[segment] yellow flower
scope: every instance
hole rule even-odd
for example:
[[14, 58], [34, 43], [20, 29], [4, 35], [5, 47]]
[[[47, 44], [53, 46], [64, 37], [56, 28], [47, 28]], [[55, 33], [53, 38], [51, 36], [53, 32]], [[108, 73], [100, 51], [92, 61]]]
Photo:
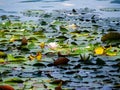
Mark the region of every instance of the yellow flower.
[[5, 60], [4, 59], [0, 59], [0, 64], [5, 63]]
[[37, 52], [36, 57], [36, 58], [39, 62], [40, 60], [41, 62], [42, 56], [41, 52]]
[[104, 53], [104, 47], [100, 46], [96, 48], [95, 48], [94, 52], [96, 53], [94, 54], [101, 55]]
[[15, 36], [13, 36], [10, 38], [10, 42], [14, 42], [16, 40]]
[[41, 41], [40, 46], [42, 50], [45, 46], [45, 43], [43, 42], [42, 43]]
[[31, 55], [27, 58], [29, 58], [29, 60], [34, 60], [35, 58], [35, 56]]
[[0, 59], [2, 57], [6, 57], [7, 54], [4, 52], [0, 51]]

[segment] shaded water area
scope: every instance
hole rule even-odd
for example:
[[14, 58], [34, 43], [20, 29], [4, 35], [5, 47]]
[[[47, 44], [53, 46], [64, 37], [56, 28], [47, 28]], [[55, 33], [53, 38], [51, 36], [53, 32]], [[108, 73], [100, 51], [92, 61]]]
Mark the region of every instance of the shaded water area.
[[119, 90], [120, 88], [120, 0], [0, 0], [0, 85], [5, 85], [7, 84], [13, 86], [17, 90]]

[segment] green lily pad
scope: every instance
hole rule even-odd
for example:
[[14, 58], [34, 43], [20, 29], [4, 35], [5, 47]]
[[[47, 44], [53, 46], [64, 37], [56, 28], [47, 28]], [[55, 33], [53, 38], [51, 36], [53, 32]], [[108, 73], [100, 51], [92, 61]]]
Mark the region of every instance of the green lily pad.
[[8, 82], [15, 83], [21, 83], [25, 82], [21, 79], [17, 77], [9, 77], [11, 78], [7, 78], [3, 79], [4, 82]]

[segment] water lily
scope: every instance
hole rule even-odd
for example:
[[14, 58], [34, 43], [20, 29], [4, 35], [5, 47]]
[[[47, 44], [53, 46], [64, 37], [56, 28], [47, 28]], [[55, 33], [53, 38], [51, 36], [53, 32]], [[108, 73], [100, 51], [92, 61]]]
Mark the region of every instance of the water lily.
[[13, 36], [10, 38], [10, 42], [14, 42], [16, 40], [15, 36]]
[[58, 44], [56, 42], [52, 42], [48, 44], [48, 47], [53, 50], [58, 47]]
[[85, 48], [90, 49], [91, 47], [90, 46], [86, 46]]
[[87, 61], [91, 59], [90, 56], [90, 54], [86, 54], [88, 53], [84, 54], [80, 54], [80, 59], [83, 61]]
[[74, 30], [77, 29], [77, 25], [73, 24], [68, 26]]
[[42, 57], [42, 53], [41, 52], [37, 52], [36, 57], [37, 60], [40, 61], [41, 61]]
[[31, 60], [31, 61], [36, 59], [37, 61], [41, 61], [42, 59], [42, 53], [41, 52], [37, 52], [36, 55], [32, 55], [32, 53], [29, 57], [28, 55], [29, 60]]
[[40, 46], [42, 50], [45, 46], [45, 42], [41, 42], [40, 45]]
[[35, 58], [35, 56], [31, 55], [27, 58], [29, 58], [29, 60], [34, 60]]
[[74, 30], [77, 29], [77, 25], [76, 24], [72, 24], [65, 27], [69, 29], [70, 28]]
[[106, 49], [102, 46], [98, 46], [100, 47], [96, 47], [94, 51], [96, 55], [102, 55], [104, 53], [104, 49]]
[[73, 48], [72, 49], [73, 52], [77, 50], [79, 50], [79, 48], [75, 48], [77, 47]]

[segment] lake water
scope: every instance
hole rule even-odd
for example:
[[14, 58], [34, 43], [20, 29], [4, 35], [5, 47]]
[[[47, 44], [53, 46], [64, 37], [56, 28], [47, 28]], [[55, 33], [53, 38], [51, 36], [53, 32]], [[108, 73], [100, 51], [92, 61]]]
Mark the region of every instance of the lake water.
[[[94, 89], [89, 90], [112, 90], [112, 87], [120, 87], [120, 61], [119, 63], [120, 48], [119, 41], [114, 43], [110, 42], [105, 43], [101, 41], [101, 37], [103, 37], [103, 33], [109, 32], [111, 30], [120, 30], [120, 0], [0, 0], [0, 15], [16, 15], [21, 17], [28, 21], [30, 17], [24, 16], [21, 12], [28, 10], [39, 10], [41, 9], [47, 11], [66, 9], [69, 10], [75, 9], [84, 8], [96, 9], [96, 12], [102, 17], [116, 17], [117, 19], [116, 21], [112, 20], [98, 18], [96, 14], [94, 17], [94, 13], [90, 18], [86, 18], [88, 14], [64, 14], [68, 16], [66, 19], [65, 16], [61, 17], [56, 16], [56, 17], [52, 16], [48, 18], [43, 19], [44, 15], [40, 17], [32, 17], [32, 19], [37, 18], [37, 22], [25, 22], [21, 23], [21, 21], [15, 22], [10, 22], [7, 17], [7, 21], [0, 22], [0, 49], [3, 54], [5, 54], [0, 56], [1, 62], [0, 65], [0, 84], [3, 85], [9, 81], [13, 82], [14, 86], [17, 88], [23, 88], [27, 89], [32, 87], [37, 89], [38, 88], [43, 88], [43, 86], [48, 87], [54, 88], [54, 86], [50, 86], [49, 82], [54, 83], [58, 81], [65, 83], [63, 86], [65, 88], [75, 88], [75, 90], [88, 90], [89, 87]], [[55, 42], [55, 44], [51, 44], [50, 46], [56, 46], [56, 42], [59, 44], [60, 43], [58, 50], [60, 50], [60, 52], [64, 52], [68, 54], [69, 63], [66, 65], [59, 65], [59, 63], [65, 63], [67, 59], [57, 59], [58, 56], [56, 55], [57, 49], [53, 51], [48, 48], [43, 49], [38, 46], [41, 42], [45, 42], [46, 47], [48, 43]], [[39, 54], [39, 50], [43, 56], [42, 63], [35, 61], [37, 59], [35, 53]], [[23, 35], [28, 39], [27, 46], [21, 44], [21, 40]], [[54, 67], [53, 59], [56, 59], [58, 64]], [[34, 61], [32, 62], [27, 61], [28, 56], [30, 59], [34, 59]], [[109, 10], [100, 10], [106, 8]], [[115, 32], [112, 37], [115, 38]], [[117, 34], [117, 38], [119, 38], [119, 34]], [[17, 81], [14, 83], [14, 78]], [[8, 58], [1, 58], [3, 56]], [[80, 57], [77, 56], [81, 53]], [[119, 90], [117, 88], [113, 90]], [[111, 38], [109, 35], [108, 39]], [[51, 15], [56, 15], [55, 13]], [[64, 15], [63, 13], [59, 15]], [[103, 50], [103, 45], [105, 47]], [[59, 19], [63, 19], [59, 21]], [[7, 62], [4, 60], [8, 60]], [[29, 57], [33, 56], [32, 58]], [[24, 82], [23, 83], [18, 82]]]
[[20, 12], [25, 10], [34, 9], [38, 9], [36, 10], [40, 9], [48, 11], [54, 10], [58, 9], [56, 10], [63, 9], [73, 9], [73, 8], [77, 9], [82, 8], [86, 8], [86, 7], [88, 8], [95, 9], [100, 13], [102, 14], [99, 14], [103, 17], [120, 17], [120, 10], [115, 12], [112, 12], [100, 11], [101, 8], [116, 8], [120, 9], [120, 0], [0, 0], [0, 15], [7, 14], [14, 15], [12, 14], [18, 15], [19, 13]]

